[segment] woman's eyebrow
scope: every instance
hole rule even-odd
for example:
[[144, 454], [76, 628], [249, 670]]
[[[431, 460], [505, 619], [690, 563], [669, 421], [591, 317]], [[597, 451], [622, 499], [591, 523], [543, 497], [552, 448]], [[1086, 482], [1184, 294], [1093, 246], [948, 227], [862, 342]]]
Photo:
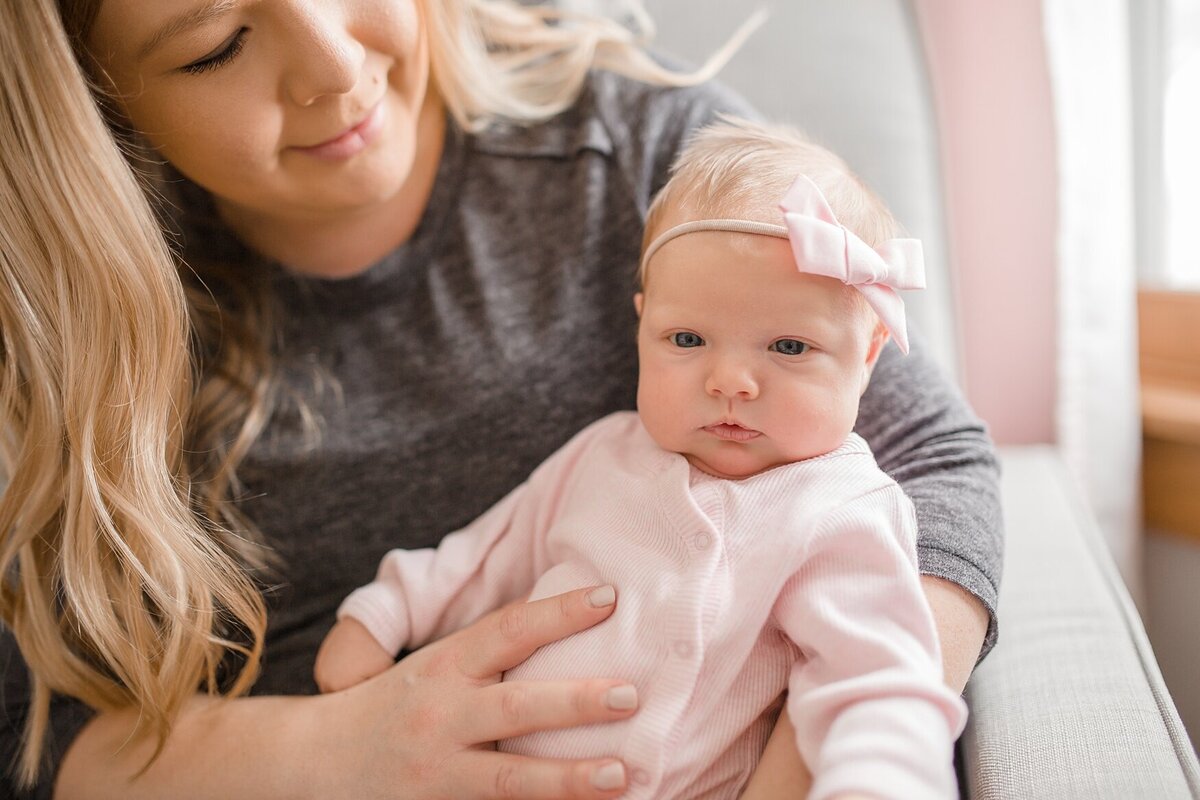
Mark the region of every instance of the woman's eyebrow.
[[147, 40], [137, 53], [137, 61], [142, 61], [167, 40], [195, 27], [202, 25], [233, 10], [237, 5], [237, 0], [211, 0], [203, 5], [172, 18]]

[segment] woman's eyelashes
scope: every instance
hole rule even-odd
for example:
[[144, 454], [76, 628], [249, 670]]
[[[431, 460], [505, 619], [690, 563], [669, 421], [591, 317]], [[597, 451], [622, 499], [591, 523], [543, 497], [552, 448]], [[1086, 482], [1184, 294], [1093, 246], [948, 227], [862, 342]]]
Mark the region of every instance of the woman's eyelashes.
[[784, 338], [772, 342], [768, 349], [789, 356], [798, 356], [803, 354], [810, 349], [810, 345], [799, 340]]
[[184, 72], [191, 74], [198, 74], [218, 68], [228, 63], [238, 56], [244, 46], [249, 29], [245, 27], [241, 27], [212, 53], [179, 69]]

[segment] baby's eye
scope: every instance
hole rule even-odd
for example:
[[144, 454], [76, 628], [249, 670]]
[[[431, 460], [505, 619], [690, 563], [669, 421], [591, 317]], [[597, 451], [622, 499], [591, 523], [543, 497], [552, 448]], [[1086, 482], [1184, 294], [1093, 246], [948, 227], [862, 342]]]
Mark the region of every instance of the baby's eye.
[[769, 349], [784, 355], [795, 356], [801, 355], [809, 349], [809, 345], [798, 340], [792, 339], [780, 339], [772, 343], [769, 347]]
[[681, 348], [695, 348], [703, 345], [704, 341], [699, 335], [689, 332], [674, 333], [670, 338], [673, 344]]

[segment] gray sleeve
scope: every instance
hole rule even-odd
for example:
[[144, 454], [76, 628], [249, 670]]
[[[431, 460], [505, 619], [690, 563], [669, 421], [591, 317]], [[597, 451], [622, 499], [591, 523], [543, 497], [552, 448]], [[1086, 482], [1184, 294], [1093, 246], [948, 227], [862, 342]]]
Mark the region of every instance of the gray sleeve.
[[80, 731], [94, 715], [91, 709], [82, 702], [56, 694], [51, 703], [49, 729], [45, 745], [42, 770], [39, 782], [30, 790], [18, 791], [14, 766], [19, 753], [25, 721], [29, 709], [30, 685], [28, 670], [11, 633], [7, 628], [0, 626], [0, 667], [3, 671], [2, 698], [3, 717], [0, 721], [0, 797], [16, 800], [51, 800], [55, 781], [65, 753]]
[[885, 348], [860, 407], [856, 430], [868, 442], [881, 468], [898, 482], [914, 503], [918, 524], [918, 554], [921, 572], [956, 582], [982, 601], [990, 616], [980, 660], [993, 648], [997, 636], [996, 603], [1002, 564], [1003, 534], [998, 480], [999, 467], [994, 448], [983, 423], [975, 416], [955, 386], [931, 359], [920, 336], [911, 334], [911, 353], [904, 357], [893, 343]]

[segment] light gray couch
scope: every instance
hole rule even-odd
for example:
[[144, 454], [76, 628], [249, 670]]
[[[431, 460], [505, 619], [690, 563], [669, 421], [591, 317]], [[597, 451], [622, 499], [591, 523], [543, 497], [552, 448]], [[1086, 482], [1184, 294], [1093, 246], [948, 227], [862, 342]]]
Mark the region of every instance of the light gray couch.
[[[1164, 685], [1139, 618], [1109, 556], [1090, 511], [1052, 446], [1003, 448], [1003, 493], [1007, 532], [1006, 561], [1000, 603], [1001, 642], [974, 674], [966, 691], [972, 716], [962, 742], [963, 784], [970, 798], [1021, 800], [1081, 798], [1123, 800], [1200, 798], [1200, 773], [1195, 754]], [[913, 314], [945, 368], [954, 374], [957, 355], [953, 333], [952, 275], [946, 264], [936, 137], [925, 66], [910, 4], [896, 0], [789, 0], [773, 3], [771, 20], [724, 72], [723, 79], [746, 95], [765, 115], [797, 124], [840, 153], [883, 195], [908, 229], [926, 243], [931, 289], [915, 300]], [[659, 45], [692, 61], [703, 60], [754, 7], [722, 0], [645, 0], [660, 27]]]
[[1008, 539], [1000, 605], [1001, 643], [976, 671], [966, 689], [972, 716], [962, 742], [970, 798], [1109, 798], [1113, 800], [1200, 798], [1200, 775], [1196, 755], [1166, 689], [1139, 618], [1089, 510], [1053, 447], [1005, 447], [1003, 493]]

